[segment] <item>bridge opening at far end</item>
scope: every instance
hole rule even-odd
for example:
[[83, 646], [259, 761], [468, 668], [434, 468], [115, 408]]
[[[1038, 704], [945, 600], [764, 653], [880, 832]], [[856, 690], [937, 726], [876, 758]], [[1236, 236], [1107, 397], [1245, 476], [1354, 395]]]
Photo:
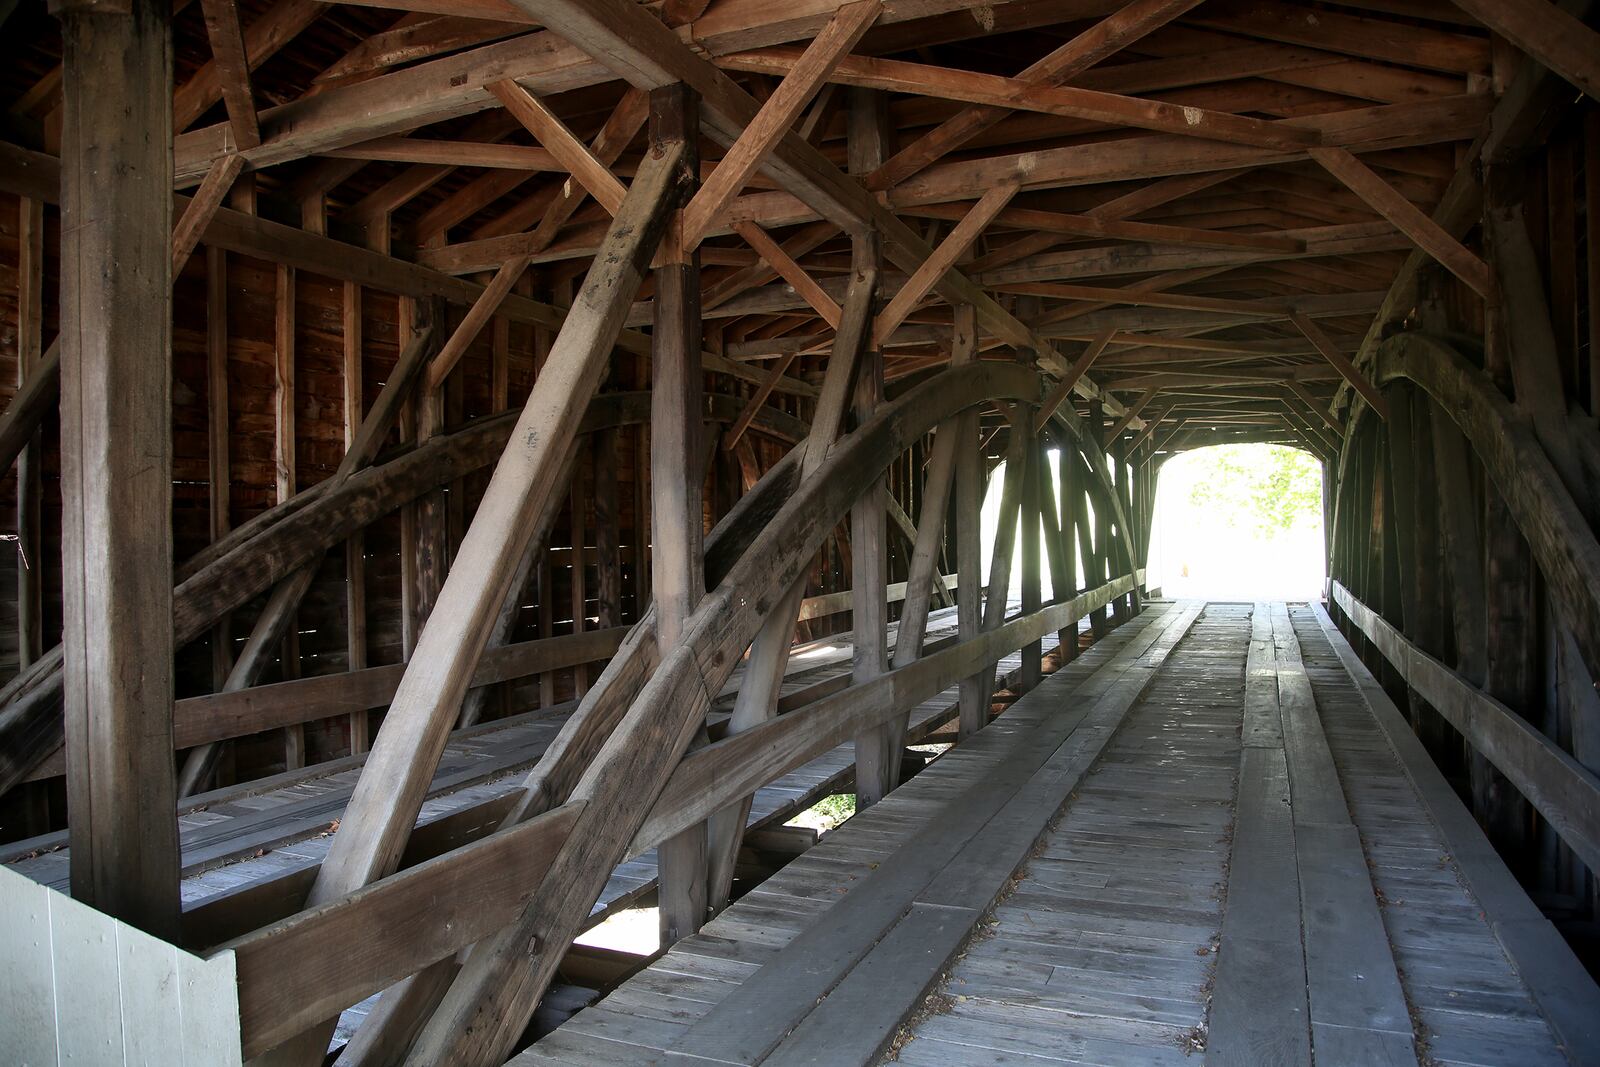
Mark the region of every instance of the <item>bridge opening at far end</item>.
[[[1217, 445], [1160, 454], [1146, 461], [1145, 472], [1155, 472], [1155, 505], [1146, 551], [1146, 586], [1169, 597], [1232, 600], [1314, 600], [1323, 597], [1327, 574], [1323, 469], [1318, 459], [1302, 449], [1269, 442]], [[1003, 459], [989, 476], [982, 514], [984, 582], [990, 582], [995, 542], [1001, 529], [1007, 465]], [[1060, 450], [1048, 451], [1051, 487], [1062, 486]], [[1129, 466], [1113, 461], [1106, 468], [1111, 484], [1129, 476]], [[1054, 599], [1051, 568], [1043, 568], [1040, 578], [1043, 599]], [[1010, 595], [1020, 598], [1024, 572], [1014, 566], [1010, 572]], [[1076, 545], [1073, 574], [1086, 574], [1083, 544]], [[1024, 530], [1016, 525], [1013, 559], [1022, 559]], [[1087, 503], [1088, 528], [1101, 529], [1093, 499]], [[1072, 519], [1056, 503], [1057, 519], [1070, 526]], [[1114, 536], [1116, 518], [1107, 516]]]
[[1175, 455], [1161, 466], [1149, 547], [1146, 582], [1171, 597], [1240, 600], [1313, 600], [1322, 596], [1326, 578], [1323, 471], [1317, 459], [1303, 450], [1282, 445], [1254, 443], [1211, 446]]

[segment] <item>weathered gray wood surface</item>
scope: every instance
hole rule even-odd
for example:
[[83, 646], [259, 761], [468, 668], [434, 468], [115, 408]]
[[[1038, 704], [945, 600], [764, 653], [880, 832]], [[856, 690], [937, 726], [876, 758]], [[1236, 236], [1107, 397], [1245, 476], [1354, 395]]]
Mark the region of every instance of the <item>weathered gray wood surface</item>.
[[[1456, 822], [1471, 819], [1447, 788], [1410, 765], [1358, 682], [1331, 643], [1344, 641], [1305, 606], [1212, 604], [1166, 661], [997, 903], [924, 894], [898, 908], [878, 941], [850, 950], [860, 960], [842, 969], [810, 952], [803, 963], [840, 972], [820, 1009], [809, 986], [798, 1003], [758, 997], [769, 1011], [750, 1047], [689, 1048], [695, 1036], [790, 965], [785, 958], [845, 918], [837, 909], [870, 886], [901, 878], [910, 842], [951, 818], [950, 803], [996, 774], [996, 753], [1031, 728], [1028, 698], [867, 812], [853, 819], [644, 971], [522, 1053], [513, 1063], [660, 1064], [706, 1062], [703, 1053], [723, 1062], [855, 1062], [850, 1052], [894, 1027], [895, 1062], [928, 1067], [981, 1063], [1187, 1064], [1217, 1062], [1557, 1064], [1569, 1061], [1545, 1016], [1580, 1020], [1586, 987], [1560, 961], [1516, 956], [1518, 944], [1549, 952], [1560, 939], [1535, 937], [1533, 909], [1487, 846], [1473, 849]], [[1055, 674], [1037, 693], [1053, 693], [1060, 715], [1087, 702], [1087, 680], [1168, 606], [1157, 603]], [[1230, 995], [1254, 997], [1254, 1016], [1288, 1026], [1225, 1035], [1224, 981], [1230, 958], [1244, 974]], [[1016, 865], [997, 851], [987, 866], [952, 866], [938, 881], [957, 888]], [[919, 976], [949, 959], [948, 979], [929, 995]], [[848, 991], [854, 1011], [824, 1018], [827, 1004]], [[1575, 1062], [1593, 1056], [1575, 1030], [1566, 1047]], [[966, 940], [951, 931], [974, 920], [980, 932]]]

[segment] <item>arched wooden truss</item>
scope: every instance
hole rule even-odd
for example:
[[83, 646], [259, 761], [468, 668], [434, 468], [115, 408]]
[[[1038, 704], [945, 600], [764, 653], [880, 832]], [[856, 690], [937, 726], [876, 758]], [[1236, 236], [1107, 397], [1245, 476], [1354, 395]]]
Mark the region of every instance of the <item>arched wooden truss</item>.
[[[72, 894], [118, 920], [237, 968], [238, 1050], [272, 1065], [319, 1063], [339, 1012], [383, 992], [339, 1062], [498, 1065], [511, 1053], [614, 867], [655, 849], [664, 936], [685, 937], [727, 904], [754, 791], [848, 741], [862, 805], [896, 788], [910, 708], [956, 686], [961, 738], [988, 723], [999, 660], [1021, 649], [1018, 689], [1038, 683], [1046, 643], [1064, 660], [1140, 610], [1158, 472], [1172, 455], [1217, 443], [1289, 443], [1323, 462], [1334, 611], [1439, 761], [1468, 780], [1477, 814], [1521, 874], [1594, 910], [1600, 847], [1600, 444], [1595, 279], [1600, 277], [1600, 133], [1593, 5], [1542, 0], [1012, 0], [441, 0], [31, 2], [0, 4], [8, 125], [0, 140], [0, 195], [15, 206], [16, 390], [0, 419], [0, 463], [17, 471], [16, 673], [0, 688], [0, 811], [31, 819], [36, 853], [69, 844]], [[183, 909], [173, 816], [254, 745], [294, 773], [330, 722], [359, 777], [323, 858]], [[507, 712], [517, 683], [568, 717], [514, 787], [419, 824], [447, 746]], [[846, 611], [855, 632], [850, 674], [800, 694], [780, 695], [797, 628]], [[984, 588], [978, 519], [988, 474], [1004, 462], [999, 531]], [[308, 616], [342, 646], [303, 677], [298, 638]], [[570, 634], [553, 613], [555, 558], [568, 570]], [[956, 609], [956, 636], [929, 639], [935, 604]], [[60, 582], [26, 561], [60, 552]], [[61, 507], [41, 486], [59, 456]], [[596, 590], [584, 587], [591, 515]]]
[[[1044, 530], [1058, 589], [1075, 588], [1054, 505], [1035, 414], [1052, 381], [1030, 365], [976, 360], [977, 320], [968, 307], [953, 339], [955, 366], [911, 384], [877, 405], [861, 403], [878, 268], [861, 254], [810, 425], [762, 408], [741, 413], [731, 398], [675, 394], [662, 380], [668, 353], [658, 343], [656, 391], [600, 395], [581, 413], [571, 398], [587, 395], [678, 196], [685, 143], [667, 136], [634, 183], [551, 350], [552, 366], [566, 354], [575, 374], [541, 376], [521, 414], [481, 420], [388, 457], [376, 454], [409, 383], [441, 355], [431, 323], [422, 323], [339, 473], [214, 543], [176, 571], [174, 639], [181, 644], [204, 633], [229, 611], [270, 590], [252, 645], [274, 645], [320, 555], [380, 517], [493, 462], [496, 469], [408, 669], [378, 690], [390, 709], [328, 856], [311, 878], [286, 878], [216, 912], [185, 916], [194, 943], [212, 944], [226, 932], [239, 972], [242, 1049], [286, 1062], [316, 1059], [328, 1041], [328, 1017], [393, 984], [345, 1056], [353, 1062], [455, 1062], [491, 1062], [514, 1042], [612, 867], [630, 855], [698, 833], [708, 854], [731, 856], [739, 838], [717, 821], [763, 783], [845, 739], [855, 738], [882, 791], [892, 789], [907, 709], [962, 680], [964, 731], [983, 725], [997, 659], [1027, 645], [1036, 677], [1040, 641], [1050, 631], [1074, 635], [1080, 616], [1137, 610], [1136, 547], [1147, 533], [1149, 507], [1069, 408], [1045, 415], [1064, 449], [1061, 489], [1077, 483], [1075, 524], [1090, 591], [1044, 606], [1038, 593], [1039, 515], [1051, 516]], [[517, 564], [543, 542], [570, 474], [577, 437], [649, 420], [655, 435], [704, 419], [799, 442], [754, 484], [708, 539], [668, 641], [662, 636], [672, 546], [657, 542], [657, 606], [604, 650], [616, 653], [518, 793], [497, 801], [475, 830], [407, 848], [422, 793], [494, 634], [493, 619], [524, 579]], [[776, 693], [743, 722], [737, 705], [725, 738], [685, 755], [710, 706], [753, 641], [742, 695], [771, 688], [750, 679], [766, 663], [779, 679], [810, 562], [836, 525], [875, 494], [890, 463], [933, 433], [922, 515], [895, 660], [864, 671], [855, 684], [792, 715], [775, 719]], [[975, 526], [961, 531], [962, 641], [919, 657], [950, 495], [971, 521], [981, 492], [977, 409], [994, 403], [1010, 411], [1001, 535], [986, 606], [977, 594]], [[60, 652], [43, 656], [7, 689], [8, 778], [18, 782], [48, 760], [60, 738]], [[249, 694], [248, 681], [179, 712], [174, 736], [201, 754], [227, 738], [305, 720], [318, 710], [261, 700], [229, 720], [229, 696]], [[1005, 619], [1011, 544], [1024, 514], [1024, 567], [1032, 576], [1019, 618]], [[434, 936], [404, 943], [365, 934], [427, 906]], [[706, 868], [697, 900], [726, 900], [729, 861]], [[522, 669], [562, 660], [562, 637], [522, 651]], [[840, 437], [853, 392], [859, 426]], [[41, 404], [11, 412], [36, 423]], [[456, 900], [447, 916], [436, 910], [442, 896]]]

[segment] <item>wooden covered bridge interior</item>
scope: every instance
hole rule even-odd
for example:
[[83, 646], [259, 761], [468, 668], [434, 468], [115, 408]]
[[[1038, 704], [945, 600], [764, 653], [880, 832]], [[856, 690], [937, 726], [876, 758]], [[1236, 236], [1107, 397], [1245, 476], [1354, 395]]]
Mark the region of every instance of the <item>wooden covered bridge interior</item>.
[[[1600, 10], [1579, 0], [0, 0], [0, 534], [0, 773], [0, 1062], [25, 1064], [917, 1064], [1600, 1064], [1600, 312]], [[1159, 473], [1173, 456], [1227, 442], [1287, 444], [1315, 456], [1323, 475], [1326, 597], [1294, 603], [1170, 600], [1146, 578]], [[575, 942], [607, 919], [654, 906], [661, 948], [642, 954]], [[857, 814], [821, 836], [792, 819], [828, 795], [854, 794]], [[991, 473], [1000, 503], [992, 553], [979, 527]]]

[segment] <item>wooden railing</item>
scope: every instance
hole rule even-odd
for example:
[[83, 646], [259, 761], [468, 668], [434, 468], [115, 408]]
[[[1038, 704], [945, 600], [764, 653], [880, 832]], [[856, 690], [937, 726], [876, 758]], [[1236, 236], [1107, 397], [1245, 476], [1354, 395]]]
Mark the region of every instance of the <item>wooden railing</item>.
[[[506, 830], [491, 833], [496, 817], [472, 820], [486, 834], [321, 907], [295, 913], [220, 946], [236, 956], [242, 1041], [247, 1055], [264, 1049], [507, 925], [517, 915], [569, 833], [585, 802], [572, 801]], [[1015, 650], [1065, 628], [1143, 583], [1139, 571], [932, 653], [911, 664], [811, 702], [758, 727], [695, 751], [678, 766], [628, 849], [635, 856], [720, 808], [871, 727], [898, 716]], [[384, 935], [398, 927], [407, 931], [405, 938]]]
[[[403, 663], [255, 686], [244, 690], [187, 698], [176, 702], [174, 716], [175, 743], [178, 749], [382, 707], [391, 700], [407, 666]], [[516, 643], [486, 650], [471, 683], [473, 687], [515, 680], [555, 670], [603, 661], [615, 653], [630, 627], [620, 626]], [[816, 619], [850, 610], [851, 590], [810, 597], [802, 603], [800, 619]], [[888, 586], [888, 603], [905, 599], [906, 582]], [[947, 584], [954, 589], [954, 576], [948, 576]]]
[[1479, 689], [1438, 660], [1419, 649], [1399, 631], [1335, 580], [1329, 585], [1334, 602], [1407, 683], [1520, 791], [1591, 870], [1600, 870], [1600, 779], [1514, 710]]

